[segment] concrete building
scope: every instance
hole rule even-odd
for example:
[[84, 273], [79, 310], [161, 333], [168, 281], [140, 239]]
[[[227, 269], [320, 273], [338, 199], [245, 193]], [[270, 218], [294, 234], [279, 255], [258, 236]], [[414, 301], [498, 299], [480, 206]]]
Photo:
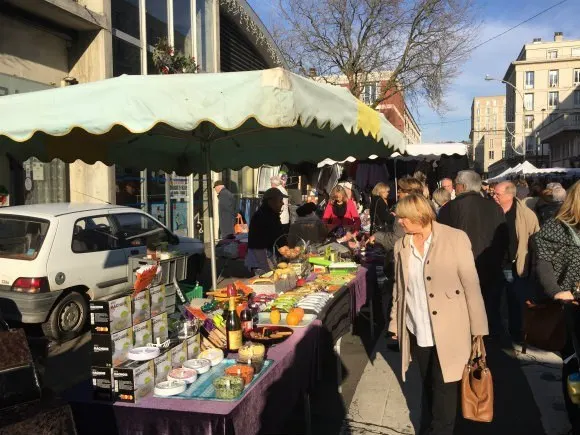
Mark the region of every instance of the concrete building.
[[[404, 134], [409, 144], [421, 143], [421, 131], [406, 103], [403, 93], [397, 93], [384, 100], [377, 105], [376, 110], [381, 111], [390, 123]], [[369, 80], [363, 87], [360, 97], [361, 101], [370, 106], [376, 102], [382, 89], [384, 89], [389, 76], [388, 72], [369, 74]], [[340, 86], [348, 87], [348, 81], [345, 75], [333, 75], [335, 76], [315, 77], [315, 79]]]
[[[566, 40], [561, 32], [556, 32], [552, 41], [542, 41], [539, 37], [530, 43], [524, 45], [518, 57], [507, 69], [504, 80], [516, 87], [517, 91], [506, 84], [506, 141], [511, 140], [520, 154], [525, 148], [525, 159], [538, 166], [569, 166], [577, 164], [576, 159], [580, 151], [580, 39]], [[510, 147], [506, 147], [506, 160], [512, 164], [523, 158]]]
[[474, 163], [474, 170], [487, 175], [489, 166], [500, 160], [504, 157], [506, 145], [505, 116], [506, 98], [503, 94], [499, 96], [490, 96], [474, 97], [471, 108], [471, 126], [470, 137], [472, 144], [472, 156]]
[[[282, 56], [265, 27], [245, 0], [0, 0], [0, 96], [100, 80], [124, 74], [156, 74], [152, 59], [153, 47], [160, 38], [166, 38], [176, 49], [196, 58], [202, 72], [224, 72], [262, 69], [285, 65]], [[103, 201], [139, 207], [152, 213], [175, 229], [191, 234], [206, 220], [208, 183], [202, 178], [166, 176], [162, 171], [150, 171], [139, 168], [108, 167], [102, 164], [88, 165], [78, 161], [70, 165], [58, 160], [46, 164], [33, 159], [22, 164], [1, 153], [0, 158], [0, 192], [4, 188], [10, 192], [11, 204], [70, 201], [83, 202]], [[235, 181], [240, 191], [254, 191], [254, 171], [248, 167], [242, 170], [215, 175]]]

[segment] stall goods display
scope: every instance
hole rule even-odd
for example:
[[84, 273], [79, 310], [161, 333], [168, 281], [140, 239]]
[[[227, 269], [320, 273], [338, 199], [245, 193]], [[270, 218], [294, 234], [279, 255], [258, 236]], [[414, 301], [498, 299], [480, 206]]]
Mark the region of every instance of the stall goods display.
[[244, 385], [249, 385], [253, 379], [254, 375], [254, 368], [250, 365], [237, 364], [226, 368], [225, 371], [225, 375], [236, 376], [240, 377], [244, 380]]
[[102, 400], [109, 401], [113, 399], [113, 369], [110, 367], [97, 367], [93, 366], [91, 369], [91, 382], [93, 394], [93, 398], [96, 400]]
[[167, 376], [171, 369], [171, 362], [170, 355], [169, 351], [164, 351], [161, 355], [157, 357], [153, 360], [154, 364], [155, 376], [155, 383], [157, 384], [160, 382], [167, 380]]
[[132, 309], [131, 296], [124, 296], [107, 301], [91, 301], [89, 305], [90, 311], [91, 332], [96, 333], [106, 333], [110, 334], [124, 330], [132, 326], [132, 317], [131, 313]]
[[151, 319], [150, 319], [138, 324], [133, 327], [133, 347], [141, 347], [153, 342], [153, 332]]
[[303, 298], [297, 305], [301, 308], [305, 310], [309, 310], [313, 311], [317, 314], [321, 312], [328, 302], [333, 296], [327, 293], [321, 292], [319, 293], [314, 293]]
[[213, 381], [213, 385], [215, 389], [216, 398], [226, 400], [231, 400], [236, 398], [242, 394], [244, 387], [244, 382], [242, 378], [237, 376], [229, 376], [225, 375], [218, 378]]
[[131, 327], [113, 334], [94, 334], [91, 336], [92, 348], [92, 363], [94, 366], [107, 367], [114, 367], [124, 363], [128, 360], [128, 354], [133, 346], [133, 334]]
[[138, 361], [131, 361], [113, 369], [114, 391], [116, 399], [123, 402], [137, 403], [141, 399], [145, 397], [152, 392], [154, 388], [155, 370], [153, 361], [142, 362]]
[[224, 360], [224, 354], [222, 350], [213, 348], [215, 349], [208, 349], [201, 352], [200, 351], [199, 358], [202, 359], [206, 359], [210, 361], [212, 367], [214, 367], [220, 363]]
[[154, 282], [158, 282], [161, 278], [161, 268], [156, 265], [144, 265], [135, 271], [136, 279], [133, 287], [135, 295], [140, 292], [151, 286]]
[[239, 350], [238, 354], [240, 359], [246, 359], [260, 357], [264, 360], [266, 351], [264, 345], [260, 343], [256, 343], [249, 341], [244, 344]]
[[[275, 325], [295, 327], [304, 327], [308, 325], [317, 318], [315, 314], [305, 314], [303, 309], [299, 307], [296, 307], [291, 309], [289, 313], [281, 313], [280, 321], [276, 324], [272, 323], [270, 318], [270, 314], [266, 312], [259, 313], [259, 320], [258, 324], [262, 326]], [[290, 319], [287, 317], [290, 316]]]
[[197, 357], [200, 351], [200, 335], [198, 332], [197, 334], [193, 336], [186, 339], [187, 358], [190, 359], [188, 360], [193, 359]]
[[139, 324], [151, 318], [150, 305], [150, 297], [149, 290], [145, 288], [145, 290], [132, 297], [132, 321], [133, 325]]
[[165, 285], [160, 285], [150, 289], [150, 296], [151, 304], [150, 308], [152, 317], [156, 316], [166, 311], [166, 292]]
[[193, 369], [183, 368], [175, 368], [170, 371], [167, 377], [169, 381], [175, 380], [179, 380], [183, 381], [187, 384], [190, 384], [196, 381], [198, 375], [197, 371]]
[[200, 358], [196, 359], [191, 359], [185, 362], [182, 367], [186, 368], [196, 370], [199, 375], [205, 374], [210, 370], [211, 366], [211, 362], [209, 359]]
[[263, 344], [267, 346], [279, 343], [283, 341], [289, 337], [293, 334], [293, 330], [291, 328], [282, 326], [258, 326], [252, 331], [246, 333], [245, 338], [251, 340], [256, 341]]
[[169, 350], [172, 368], [177, 368], [182, 367], [183, 363], [187, 360], [187, 350], [185, 342], [181, 342]]
[[287, 246], [283, 246], [279, 248], [278, 247], [278, 251], [281, 256], [289, 260], [293, 260], [299, 257], [302, 252], [302, 248], [300, 247], [291, 248]]
[[168, 327], [168, 320], [167, 313], [163, 313], [156, 316], [151, 319], [152, 323], [153, 337], [153, 343], [161, 343], [165, 342], [168, 338], [169, 334]]
[[133, 361], [147, 361], [156, 358], [160, 355], [160, 349], [154, 346], [146, 346], [144, 347], [138, 347], [133, 349], [128, 352], [128, 358]]
[[172, 380], [170, 381], [165, 381], [157, 383], [154, 390], [155, 395], [162, 397], [169, 397], [177, 395], [182, 393], [186, 390], [187, 386], [185, 382], [180, 380]]

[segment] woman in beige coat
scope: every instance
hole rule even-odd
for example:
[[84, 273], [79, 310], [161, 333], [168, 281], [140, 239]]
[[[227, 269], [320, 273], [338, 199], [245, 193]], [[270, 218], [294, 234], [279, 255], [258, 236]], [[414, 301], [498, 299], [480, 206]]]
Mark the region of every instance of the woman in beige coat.
[[412, 357], [418, 364], [423, 382], [424, 403], [420, 434], [439, 435], [452, 435], [455, 422], [459, 390], [458, 383], [470, 356], [472, 337], [488, 335], [487, 319], [469, 239], [464, 232], [436, 222], [432, 206], [422, 195], [413, 194], [399, 201], [396, 210], [397, 219], [407, 234], [395, 244], [395, 270], [394, 299], [389, 330], [398, 335], [402, 359], [403, 381]]

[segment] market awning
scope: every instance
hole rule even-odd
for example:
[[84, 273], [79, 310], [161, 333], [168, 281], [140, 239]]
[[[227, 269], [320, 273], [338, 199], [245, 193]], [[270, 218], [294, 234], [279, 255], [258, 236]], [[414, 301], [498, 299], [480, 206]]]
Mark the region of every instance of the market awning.
[[405, 161], [416, 160], [426, 160], [430, 161], [435, 160], [439, 160], [441, 156], [445, 155], [448, 156], [454, 155], [465, 156], [467, 153], [467, 145], [460, 143], [423, 143], [419, 144], [407, 144], [404, 152], [396, 152], [390, 157]]

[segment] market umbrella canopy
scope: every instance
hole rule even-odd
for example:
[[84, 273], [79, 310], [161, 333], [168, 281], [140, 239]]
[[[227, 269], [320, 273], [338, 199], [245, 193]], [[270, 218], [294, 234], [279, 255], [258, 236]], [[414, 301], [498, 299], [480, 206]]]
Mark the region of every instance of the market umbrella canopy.
[[0, 102], [0, 150], [22, 161], [33, 156], [43, 161], [49, 161], [55, 158], [70, 162], [80, 159], [88, 163], [101, 162], [136, 168], [160, 169], [184, 174], [205, 172], [207, 168], [203, 147], [211, 145], [210, 167], [214, 171], [266, 164], [317, 162], [325, 158], [343, 159], [349, 156], [365, 158], [371, 154], [387, 157], [394, 149], [405, 152], [404, 135], [391, 125], [382, 114], [369, 108], [349, 93], [345, 88], [319, 83], [276, 67], [270, 70], [228, 73], [133, 76], [124, 76], [97, 82], [44, 91], [1, 97]]

